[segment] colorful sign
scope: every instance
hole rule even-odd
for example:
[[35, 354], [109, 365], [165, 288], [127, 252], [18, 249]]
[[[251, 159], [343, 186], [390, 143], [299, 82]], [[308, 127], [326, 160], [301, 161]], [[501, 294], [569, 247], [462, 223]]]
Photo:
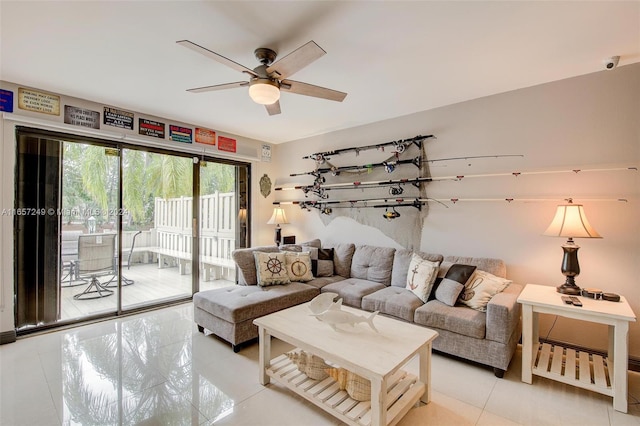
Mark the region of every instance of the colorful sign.
[[139, 120], [139, 134], [152, 137], [163, 139], [165, 138], [165, 123], [163, 123], [147, 119], [141, 118]]
[[13, 92], [8, 90], [0, 89], [0, 111], [9, 112], [13, 112]]
[[215, 145], [215, 140], [216, 132], [212, 130], [204, 128], [195, 128], [195, 142], [205, 144], [211, 145]]
[[20, 109], [42, 113], [52, 115], [60, 115], [60, 97], [56, 95], [28, 89], [20, 88], [18, 90], [18, 105]]
[[133, 130], [134, 120], [134, 113], [123, 110], [118, 109], [109, 107], [104, 107], [104, 115], [103, 124], [125, 129]]
[[234, 139], [222, 136], [218, 136], [218, 150], [223, 151], [236, 153], [236, 140]]
[[176, 142], [187, 143], [192, 143], [192, 129], [175, 125], [169, 125], [169, 140]]
[[68, 105], [65, 105], [64, 112], [64, 123], [84, 127], [95, 129], [100, 129], [100, 114], [99, 112]]

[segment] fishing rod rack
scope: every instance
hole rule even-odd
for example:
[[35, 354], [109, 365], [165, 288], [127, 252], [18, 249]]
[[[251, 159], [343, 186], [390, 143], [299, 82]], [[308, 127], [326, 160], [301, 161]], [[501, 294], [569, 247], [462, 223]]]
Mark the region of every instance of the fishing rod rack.
[[[319, 200], [285, 201], [275, 201], [274, 205], [299, 205], [301, 209], [310, 211], [314, 209], [325, 215], [331, 215], [334, 209], [385, 208], [383, 217], [390, 221], [401, 216], [395, 208], [404, 207], [416, 208], [419, 212], [428, 202], [436, 202], [448, 208], [447, 202], [455, 204], [461, 201], [505, 201], [509, 203], [516, 201], [547, 201], [547, 199], [486, 198], [482, 199], [460, 198], [439, 199], [414, 197], [406, 198], [399, 197], [404, 193], [406, 185], [411, 185], [420, 190], [422, 183], [444, 181], [460, 181], [466, 178], [498, 177], [509, 176], [517, 178], [526, 175], [615, 171], [626, 170], [638, 172], [638, 167], [623, 167], [607, 168], [524, 171], [431, 177], [425, 177], [343, 182], [327, 183], [324, 175], [340, 176], [344, 172], [352, 172], [356, 173], [367, 172], [377, 168], [384, 168], [385, 172], [393, 173], [399, 165], [413, 165], [422, 171], [423, 164], [459, 160], [516, 157], [525, 157], [517, 154], [462, 156], [429, 160], [423, 157], [423, 141], [436, 138], [432, 135], [419, 135], [411, 138], [369, 145], [313, 153], [301, 158], [314, 160], [317, 166], [313, 171], [289, 174], [291, 177], [309, 175], [314, 177], [313, 184], [275, 187], [275, 191], [301, 190], [305, 196], [314, 195]], [[336, 167], [328, 162], [332, 157], [354, 151], [357, 157], [361, 151], [374, 150], [384, 151], [386, 147], [392, 147], [391, 156], [388, 160], [376, 163]], [[390, 197], [362, 198], [347, 200], [329, 200], [329, 191], [356, 189], [382, 188], [387, 186]], [[406, 152], [411, 146], [416, 146], [421, 154], [412, 158], [400, 159], [400, 155]], [[624, 198], [613, 199], [597, 199], [589, 201], [628, 201]]]

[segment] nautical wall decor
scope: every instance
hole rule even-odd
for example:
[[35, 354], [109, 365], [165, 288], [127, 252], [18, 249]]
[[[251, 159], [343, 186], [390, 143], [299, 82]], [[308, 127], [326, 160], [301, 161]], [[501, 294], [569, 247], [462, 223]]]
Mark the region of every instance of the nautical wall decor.
[[259, 183], [260, 189], [261, 194], [266, 198], [271, 192], [272, 183], [271, 180], [267, 174], [265, 173], [260, 179]]
[[[436, 198], [427, 196], [426, 184], [482, 178], [517, 178], [521, 176], [566, 173], [574, 174], [595, 172], [638, 171], [637, 167], [570, 168], [560, 170], [522, 171], [493, 173], [459, 174], [431, 176], [430, 165], [451, 166], [446, 162], [455, 162], [459, 160], [484, 160], [522, 158], [521, 154], [498, 154], [476, 155], [429, 159], [426, 154], [426, 141], [436, 141], [435, 135], [419, 135], [414, 137], [400, 140], [314, 153], [303, 157], [315, 161], [315, 170], [290, 174], [290, 177], [303, 176], [313, 177], [313, 181], [305, 184], [282, 185], [274, 189], [281, 197], [273, 204], [288, 204], [297, 205], [308, 211], [317, 210], [326, 226], [335, 216], [346, 216], [362, 224], [376, 228], [403, 246], [412, 249], [420, 247], [420, 239], [430, 203], [436, 203], [447, 208], [461, 201], [549, 201], [548, 197], [511, 198], [507, 193], [504, 197], [442, 197]], [[287, 196], [283, 191], [294, 191], [305, 198]], [[592, 201], [612, 201], [593, 198]], [[621, 197], [614, 201], [627, 201]], [[354, 165], [353, 156], [357, 158]]]

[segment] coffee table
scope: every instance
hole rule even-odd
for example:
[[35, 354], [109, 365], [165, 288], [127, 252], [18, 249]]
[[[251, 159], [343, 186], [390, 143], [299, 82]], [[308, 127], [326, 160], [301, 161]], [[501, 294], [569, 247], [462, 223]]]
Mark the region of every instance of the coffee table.
[[[418, 400], [428, 404], [431, 396], [431, 353], [432, 343], [439, 333], [427, 328], [386, 317], [378, 316], [373, 320], [379, 334], [363, 323], [353, 326], [340, 326], [337, 332], [328, 325], [315, 318], [306, 303], [253, 320], [259, 329], [259, 344], [260, 384], [268, 385], [271, 378], [348, 424], [353, 425], [395, 425]], [[271, 360], [271, 335], [308, 352], [323, 358], [327, 363], [344, 368], [370, 380], [372, 397], [370, 401], [355, 401], [330, 378], [320, 381], [310, 379], [304, 374], [284, 354]], [[400, 369], [417, 354], [419, 358], [419, 378]], [[344, 306], [342, 310], [366, 317], [372, 313]]]

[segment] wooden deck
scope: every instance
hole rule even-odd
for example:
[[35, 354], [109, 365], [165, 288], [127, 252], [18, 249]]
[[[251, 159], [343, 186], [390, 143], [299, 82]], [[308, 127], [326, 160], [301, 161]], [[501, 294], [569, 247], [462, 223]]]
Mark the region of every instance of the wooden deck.
[[[130, 269], [123, 269], [123, 276], [134, 281], [134, 284], [122, 287], [122, 305], [124, 310], [184, 297], [191, 295], [192, 289], [192, 275], [180, 274], [178, 267], [164, 268], [159, 269], [157, 264], [133, 264]], [[84, 300], [75, 300], [73, 296], [83, 291], [88, 285], [88, 283], [71, 287], [66, 287], [62, 289], [60, 321], [79, 318], [86, 316], [115, 311], [117, 302], [117, 290], [113, 288], [114, 294], [103, 298]], [[206, 290], [234, 285], [233, 281], [219, 279], [207, 281], [200, 280], [200, 290]], [[101, 282], [107, 282], [111, 277], [101, 277]]]

